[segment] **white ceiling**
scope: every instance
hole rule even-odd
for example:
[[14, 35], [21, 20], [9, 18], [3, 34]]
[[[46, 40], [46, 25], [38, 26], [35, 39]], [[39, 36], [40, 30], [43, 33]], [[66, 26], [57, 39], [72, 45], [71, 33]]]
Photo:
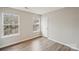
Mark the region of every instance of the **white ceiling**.
[[62, 8], [64, 7], [26, 7], [28, 8], [22, 7], [12, 7], [12, 8], [21, 10], [26, 11], [27, 11], [38, 14], [42, 14], [46, 13], [57, 10]]

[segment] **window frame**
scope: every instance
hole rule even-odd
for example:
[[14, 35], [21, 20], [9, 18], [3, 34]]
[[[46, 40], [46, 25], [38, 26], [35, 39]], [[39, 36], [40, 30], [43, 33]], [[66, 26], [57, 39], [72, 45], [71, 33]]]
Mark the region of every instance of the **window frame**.
[[[42, 16], [37, 15], [33, 16], [33, 33], [41, 32], [41, 17]], [[38, 25], [38, 28], [35, 32], [34, 30], [34, 25]], [[38, 20], [40, 22], [36, 22], [36, 23], [34, 22]]]
[[[3, 38], [15, 36], [20, 35], [20, 16], [13, 13], [1, 13], [2, 21], [2, 34], [1, 38]], [[17, 21], [18, 19], [18, 25], [17, 23], [18, 29], [18, 33], [11, 34], [7, 35], [4, 35], [4, 25], [7, 25], [8, 27], [8, 24], [4, 24], [4, 20], [6, 20], [4, 18], [5, 14], [8, 15], [12, 15], [18, 17]], [[9, 24], [12, 25], [14, 24]], [[15, 23], [15, 25], [16, 25], [16, 24]]]

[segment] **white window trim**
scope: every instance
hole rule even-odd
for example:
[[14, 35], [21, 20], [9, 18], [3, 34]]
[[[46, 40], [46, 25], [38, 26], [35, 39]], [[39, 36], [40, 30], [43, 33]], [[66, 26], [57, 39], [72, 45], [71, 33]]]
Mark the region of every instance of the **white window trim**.
[[33, 25], [36, 24], [40, 25], [39, 26], [39, 30], [38, 28], [35, 32], [34, 30], [33, 33], [41, 32], [41, 16], [36, 15], [34, 16], [33, 17], [33, 22], [35, 19], [36, 21], [38, 17], [39, 21], [38, 23], [33, 23]]
[[[1, 13], [2, 20], [1, 18], [2, 22], [2, 34], [1, 38], [3, 38], [15, 36], [20, 35], [20, 16], [12, 13]], [[11, 14], [18, 17], [18, 25], [17, 23], [18, 27], [18, 33], [13, 34], [9, 35], [5, 35], [4, 37], [4, 14]]]

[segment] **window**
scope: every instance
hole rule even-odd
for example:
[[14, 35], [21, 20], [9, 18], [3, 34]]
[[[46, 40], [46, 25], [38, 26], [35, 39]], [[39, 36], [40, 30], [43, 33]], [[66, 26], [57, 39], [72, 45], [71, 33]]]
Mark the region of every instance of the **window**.
[[2, 37], [7, 37], [19, 34], [19, 28], [20, 24], [19, 20], [19, 16], [15, 14], [9, 13], [2, 13]]
[[40, 32], [40, 16], [34, 16], [33, 21], [33, 32], [35, 33], [36, 32]]

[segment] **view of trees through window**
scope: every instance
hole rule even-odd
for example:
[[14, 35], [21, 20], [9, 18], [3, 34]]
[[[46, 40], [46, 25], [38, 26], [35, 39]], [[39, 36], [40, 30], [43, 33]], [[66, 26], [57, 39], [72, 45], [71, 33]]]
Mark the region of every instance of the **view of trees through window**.
[[18, 28], [19, 30], [19, 22], [18, 15], [6, 13], [3, 13], [2, 17], [3, 15], [3, 25], [2, 23], [3, 27], [3, 36], [5, 36], [15, 34], [19, 32]]

